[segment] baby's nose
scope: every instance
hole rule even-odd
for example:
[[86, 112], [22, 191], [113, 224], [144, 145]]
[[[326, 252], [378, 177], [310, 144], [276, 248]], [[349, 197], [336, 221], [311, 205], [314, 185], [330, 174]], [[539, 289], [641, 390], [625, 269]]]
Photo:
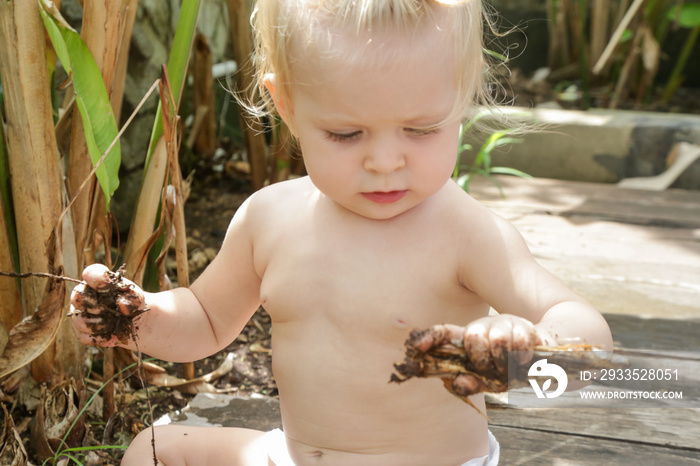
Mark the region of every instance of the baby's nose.
[[379, 173], [389, 173], [405, 167], [406, 162], [404, 152], [399, 144], [393, 143], [389, 141], [384, 142], [380, 141], [378, 143], [371, 145], [365, 158], [364, 165], [366, 170]]

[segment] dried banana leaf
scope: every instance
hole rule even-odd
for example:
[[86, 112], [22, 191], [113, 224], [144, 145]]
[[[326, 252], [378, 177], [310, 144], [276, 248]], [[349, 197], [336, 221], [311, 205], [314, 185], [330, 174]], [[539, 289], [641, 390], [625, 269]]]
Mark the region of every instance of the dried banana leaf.
[[85, 404], [86, 396], [85, 390], [79, 390], [73, 380], [67, 380], [48, 390], [43, 390], [42, 400], [38, 407], [32, 432], [32, 440], [37, 452], [37, 456], [43, 460], [54, 457], [55, 453], [66, 448], [80, 446], [86, 431], [85, 420], [81, 413]]
[[[32, 315], [26, 317], [9, 332], [9, 342], [0, 356], [0, 379], [31, 362], [44, 352], [54, 339], [62, 321], [65, 298], [65, 283], [60, 280], [51, 280], [47, 284], [42, 303]], [[62, 274], [60, 267], [57, 274]]]
[[0, 432], [0, 464], [7, 466], [22, 466], [26, 465], [28, 460], [27, 453], [23, 445], [20, 437], [16, 429], [13, 421], [5, 406], [3, 404], [0, 414], [4, 418], [0, 422], [2, 429]]

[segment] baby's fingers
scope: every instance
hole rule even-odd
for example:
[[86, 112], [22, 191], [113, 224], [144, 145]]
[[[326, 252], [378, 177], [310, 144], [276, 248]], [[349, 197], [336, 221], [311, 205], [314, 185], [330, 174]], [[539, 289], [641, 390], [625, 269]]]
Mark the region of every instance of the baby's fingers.
[[503, 337], [502, 332], [498, 331], [493, 335], [493, 329], [488, 320], [478, 320], [467, 327], [464, 333], [464, 344], [465, 352], [469, 355], [469, 359], [478, 371], [488, 371], [494, 364], [494, 356], [492, 351], [493, 339], [499, 340]]
[[81, 283], [75, 286], [71, 294], [71, 303], [72, 307], [79, 311], [87, 311], [94, 308], [97, 303], [92, 294], [86, 292], [86, 285]]
[[478, 378], [468, 374], [461, 374], [452, 379], [450, 390], [455, 394], [461, 397], [470, 396], [487, 390], [487, 386]]
[[88, 266], [83, 270], [82, 277], [89, 287], [99, 291], [105, 291], [112, 286], [112, 281], [110, 278], [110, 270], [103, 264], [96, 263]]
[[514, 324], [512, 331], [512, 351], [532, 351], [535, 346], [542, 344], [541, 338], [536, 329], [531, 323], [527, 321], [523, 323], [517, 322], [519, 323]]
[[422, 352], [427, 352], [432, 348], [451, 343], [456, 343], [456, 346], [460, 346], [464, 336], [464, 327], [448, 324], [442, 324], [433, 326], [426, 330], [412, 333], [410, 342], [413, 347]]
[[109, 347], [116, 346], [118, 342], [117, 338], [113, 336], [109, 338], [104, 338], [94, 333], [92, 329], [101, 322], [101, 318], [97, 317], [91, 317], [85, 313], [80, 311], [71, 313], [70, 317], [72, 326], [77, 337], [80, 342], [86, 345], [93, 346], [102, 346]]
[[522, 325], [515, 324], [512, 331], [512, 356], [515, 363], [519, 365], [523, 365], [528, 363], [532, 360], [534, 348], [543, 343], [536, 329], [528, 321], [526, 324]]

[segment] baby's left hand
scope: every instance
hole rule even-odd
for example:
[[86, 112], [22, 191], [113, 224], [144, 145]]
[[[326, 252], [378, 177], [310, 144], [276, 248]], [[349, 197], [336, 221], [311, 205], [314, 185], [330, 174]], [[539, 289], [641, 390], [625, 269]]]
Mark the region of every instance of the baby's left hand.
[[[425, 353], [434, 347], [449, 343], [459, 346], [463, 346], [466, 353], [478, 372], [493, 373], [494, 369], [498, 374], [506, 374], [508, 367], [508, 351], [518, 351], [514, 356], [518, 358], [518, 364], [526, 364], [532, 356], [529, 352], [536, 346], [549, 343], [549, 337], [541, 332], [528, 320], [512, 315], [499, 315], [478, 319], [464, 327], [449, 324], [437, 325], [431, 328], [431, 332], [425, 332], [423, 338], [412, 346]], [[454, 390], [459, 394], [467, 395], [480, 392], [482, 382], [473, 376], [467, 375], [460, 375], [453, 380], [452, 385]]]

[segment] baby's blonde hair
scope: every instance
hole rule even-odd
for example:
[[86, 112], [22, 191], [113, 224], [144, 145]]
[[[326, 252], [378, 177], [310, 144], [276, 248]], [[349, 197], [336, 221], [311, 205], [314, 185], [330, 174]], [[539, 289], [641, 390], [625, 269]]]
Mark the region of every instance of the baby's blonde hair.
[[[453, 42], [457, 74], [454, 79], [459, 93], [452, 113], [458, 112], [461, 117], [466, 117], [469, 108], [476, 104], [490, 101], [487, 84], [488, 62], [484, 55], [483, 36], [484, 13], [481, 0], [257, 0], [252, 20], [255, 37], [255, 76], [253, 93], [259, 97], [249, 100], [248, 110], [258, 117], [277, 113], [272, 98], [265, 88], [264, 77], [272, 73], [275, 77], [277, 98], [289, 105], [290, 87], [294, 81], [292, 75], [292, 64], [307, 59], [319, 59], [318, 51], [328, 49], [313, 42], [330, 44], [332, 31], [338, 28], [358, 35], [369, 32], [414, 32], [428, 20], [443, 12], [441, 25], [449, 29]], [[308, 55], [300, 58], [301, 53]]]

